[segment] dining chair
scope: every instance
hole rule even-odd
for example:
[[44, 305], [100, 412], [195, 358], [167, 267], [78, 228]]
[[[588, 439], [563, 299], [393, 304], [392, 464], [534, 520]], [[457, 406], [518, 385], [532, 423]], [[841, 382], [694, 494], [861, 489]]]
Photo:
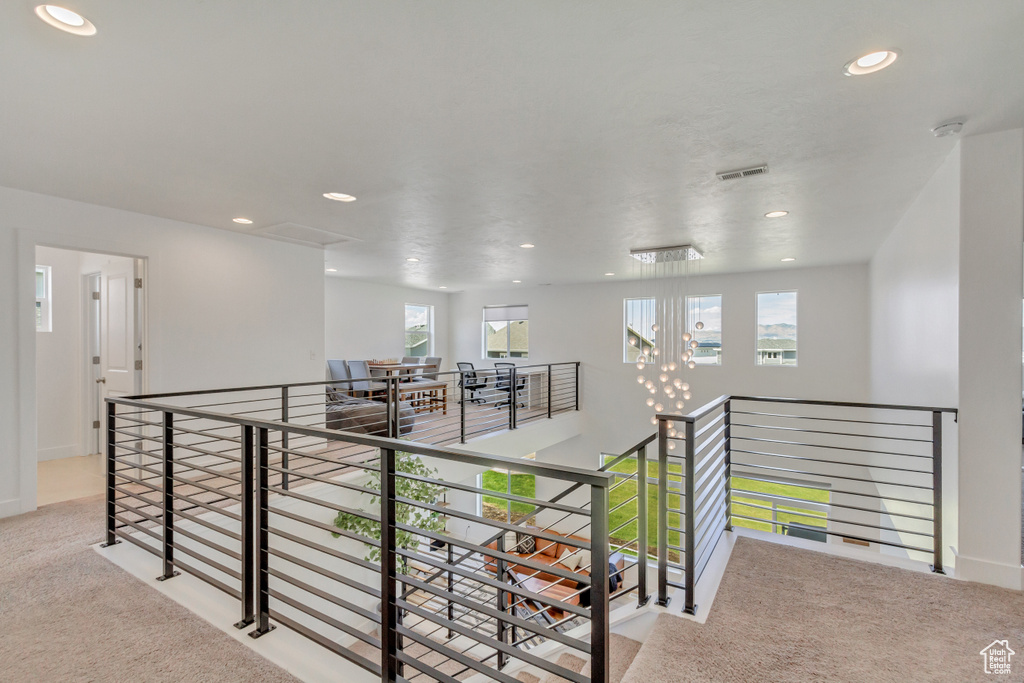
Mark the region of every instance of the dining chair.
[[328, 384], [327, 391], [328, 401], [336, 402], [343, 396], [347, 396], [351, 394], [352, 388], [351, 383], [346, 381], [352, 379], [346, 360], [330, 359], [327, 362], [327, 380], [342, 381], [337, 384]]
[[431, 368], [421, 371], [419, 376], [414, 377], [414, 381], [436, 381], [441, 368], [442, 357], [427, 357], [424, 359], [425, 365], [432, 366]]
[[[494, 363], [496, 375], [495, 389], [499, 391], [504, 391], [508, 393], [508, 398], [504, 400], [497, 402], [494, 407], [498, 408], [510, 404], [513, 398], [512, 375], [512, 369], [516, 367], [514, 363], [500, 362]], [[517, 376], [515, 383], [514, 394], [518, 406], [525, 407], [524, 403], [518, 400], [520, 393], [526, 389], [526, 376]]]
[[387, 392], [387, 382], [372, 381], [369, 367], [366, 360], [350, 361], [347, 364], [351, 379], [354, 380], [351, 384], [352, 390], [354, 394], [368, 397], [383, 395]]
[[480, 391], [485, 388], [487, 383], [485, 378], [478, 377], [473, 364], [468, 362], [458, 362], [457, 366], [460, 372], [460, 376], [459, 385], [461, 389], [460, 394], [460, 404], [465, 397], [465, 392], [469, 391], [470, 402], [486, 403], [485, 399], [478, 396], [474, 396], [474, 392]]

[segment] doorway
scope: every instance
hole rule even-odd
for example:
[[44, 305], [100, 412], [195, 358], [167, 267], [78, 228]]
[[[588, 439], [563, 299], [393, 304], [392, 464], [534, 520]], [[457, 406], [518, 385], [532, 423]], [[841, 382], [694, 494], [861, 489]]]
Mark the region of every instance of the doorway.
[[144, 319], [143, 275], [145, 259], [40, 246], [36, 247], [37, 506], [104, 493], [106, 460], [102, 457], [105, 425], [104, 399], [109, 396], [124, 396], [142, 393], [144, 386], [143, 341]]

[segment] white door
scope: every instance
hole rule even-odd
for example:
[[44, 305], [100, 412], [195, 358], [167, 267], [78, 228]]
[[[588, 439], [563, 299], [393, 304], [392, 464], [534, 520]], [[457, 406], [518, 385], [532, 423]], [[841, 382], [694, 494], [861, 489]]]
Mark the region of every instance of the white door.
[[139, 372], [136, 368], [138, 341], [136, 337], [135, 315], [136, 311], [135, 274], [135, 260], [126, 258], [113, 260], [101, 268], [100, 328], [101, 342], [101, 363], [100, 394], [101, 398], [133, 395], [137, 393]]

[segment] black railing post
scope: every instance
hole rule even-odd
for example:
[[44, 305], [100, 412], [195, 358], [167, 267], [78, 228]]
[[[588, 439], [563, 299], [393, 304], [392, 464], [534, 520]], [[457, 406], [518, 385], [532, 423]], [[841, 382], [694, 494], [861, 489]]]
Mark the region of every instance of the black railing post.
[[648, 522], [647, 487], [648, 471], [646, 445], [636, 451], [637, 469], [637, 502], [638, 524], [637, 568], [638, 576], [638, 608], [646, 605], [650, 598], [647, 585]]
[[694, 592], [695, 584], [695, 548], [696, 544], [695, 533], [694, 495], [695, 445], [695, 422], [691, 420], [684, 421], [685, 429], [685, 479], [684, 484], [685, 498], [684, 502], [685, 556], [684, 560], [685, 574], [684, 580], [685, 588], [685, 602], [683, 611], [691, 615], [696, 613], [695, 596]]
[[[453, 573], [450, 569], [447, 573], [447, 584], [446, 588], [448, 596], [447, 605], [447, 618], [449, 622], [454, 622], [455, 617], [454, 612], [454, 604], [450, 597], [454, 592], [454, 577]], [[450, 568], [454, 564], [453, 549], [452, 543], [446, 542], [447, 554], [447, 564]], [[447, 636], [450, 640], [455, 634], [449, 626]]]
[[724, 404], [724, 440], [725, 486], [726, 508], [725, 530], [732, 531], [732, 497], [731, 490], [732, 482], [731, 467], [732, 463], [731, 458], [731, 401], [727, 400]]
[[[289, 435], [287, 431], [282, 431], [281, 443], [282, 447], [282, 455], [281, 466], [283, 471], [281, 481], [283, 490], [288, 490], [289, 486], [288, 464], [289, 456], [288, 450], [289, 446]], [[289, 419], [289, 391], [287, 386], [283, 386], [281, 398], [281, 421], [286, 424]]]
[[516, 407], [517, 398], [516, 383], [516, 367], [507, 368], [509, 385], [509, 429], [515, 429]]
[[[507, 642], [507, 626], [505, 620], [497, 619], [496, 639], [503, 644]], [[505, 571], [506, 567], [504, 559], [496, 556], [496, 577], [498, 581], [504, 583], [506, 580]], [[497, 589], [497, 610], [504, 613], [507, 608], [506, 593], [503, 589]], [[508, 661], [508, 655], [501, 650], [497, 650], [497, 668], [500, 670], [504, 668]], [[496, 548], [498, 552], [505, 552], [504, 537], [503, 535], [496, 540]], [[511, 480], [511, 471], [509, 475]]]
[[580, 403], [580, 363], [578, 360], [575, 364], [575, 405], [574, 409], [578, 411]]
[[609, 488], [601, 486], [591, 486], [591, 580], [590, 593], [591, 615], [591, 680], [603, 683], [609, 681], [610, 665], [609, 639], [610, 635], [609, 612]]
[[257, 628], [248, 635], [253, 638], [258, 638], [276, 628], [269, 623], [269, 500], [270, 496], [269, 485], [269, 434], [267, 428], [261, 427], [258, 431], [257, 453], [258, 483], [256, 494], [259, 508], [258, 565], [256, 572], [256, 616]]
[[459, 402], [460, 412], [460, 443], [465, 444], [466, 442], [466, 400], [465, 377], [465, 372], [459, 369], [459, 386], [460, 398]]
[[243, 425], [241, 431], [242, 442], [241, 451], [241, 516], [242, 520], [241, 535], [242, 571], [242, 618], [234, 627], [241, 629], [255, 621], [254, 595], [255, 591], [255, 565], [254, 536], [255, 523], [254, 514], [254, 495], [253, 426]]
[[381, 628], [380, 632], [381, 650], [381, 680], [387, 682], [396, 681], [398, 676], [398, 641], [397, 637], [398, 615], [397, 602], [396, 501], [396, 474], [395, 451], [390, 449], [380, 449], [380, 481], [381, 489], [380, 500], [381, 538]]
[[547, 382], [547, 416], [550, 420], [552, 416], [552, 378], [553, 366], [548, 363]]
[[162, 552], [163, 574], [156, 580], [161, 581], [169, 579], [180, 574], [174, 568], [174, 540], [173, 477], [174, 473], [173, 460], [174, 455], [173, 436], [173, 413], [164, 411], [162, 428], [163, 436], [163, 497], [162, 512], [163, 516], [162, 545]]
[[663, 607], [667, 606], [670, 601], [667, 582], [668, 576], [668, 467], [667, 444], [667, 422], [663, 419], [658, 419], [658, 526], [657, 530], [658, 542], [658, 596], [656, 604]]
[[933, 411], [932, 429], [933, 505], [933, 561], [932, 570], [937, 573], [944, 573], [943, 565], [942, 514], [943, 499], [942, 494], [942, 458], [943, 454], [942, 441], [942, 411]]
[[116, 406], [113, 402], [107, 402], [107, 416], [106, 469], [106, 540], [100, 547], [106, 547], [121, 542], [115, 537], [116, 521], [115, 517], [116, 511], [116, 476], [116, 434], [115, 430]]
[[397, 438], [397, 429], [395, 429], [395, 421], [392, 413], [397, 410], [397, 398], [398, 396], [397, 385], [392, 382], [390, 377], [385, 377], [386, 387], [386, 406], [387, 436], [391, 438]]

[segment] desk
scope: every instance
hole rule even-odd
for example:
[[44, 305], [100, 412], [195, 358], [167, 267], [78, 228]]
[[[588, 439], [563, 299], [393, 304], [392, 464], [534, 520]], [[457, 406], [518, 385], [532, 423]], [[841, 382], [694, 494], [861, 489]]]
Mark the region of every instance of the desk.
[[383, 370], [386, 376], [392, 376], [399, 375], [404, 371], [410, 371], [414, 369], [433, 370], [437, 370], [437, 364], [414, 364], [392, 363], [368, 363], [368, 367], [371, 371], [376, 370]]

